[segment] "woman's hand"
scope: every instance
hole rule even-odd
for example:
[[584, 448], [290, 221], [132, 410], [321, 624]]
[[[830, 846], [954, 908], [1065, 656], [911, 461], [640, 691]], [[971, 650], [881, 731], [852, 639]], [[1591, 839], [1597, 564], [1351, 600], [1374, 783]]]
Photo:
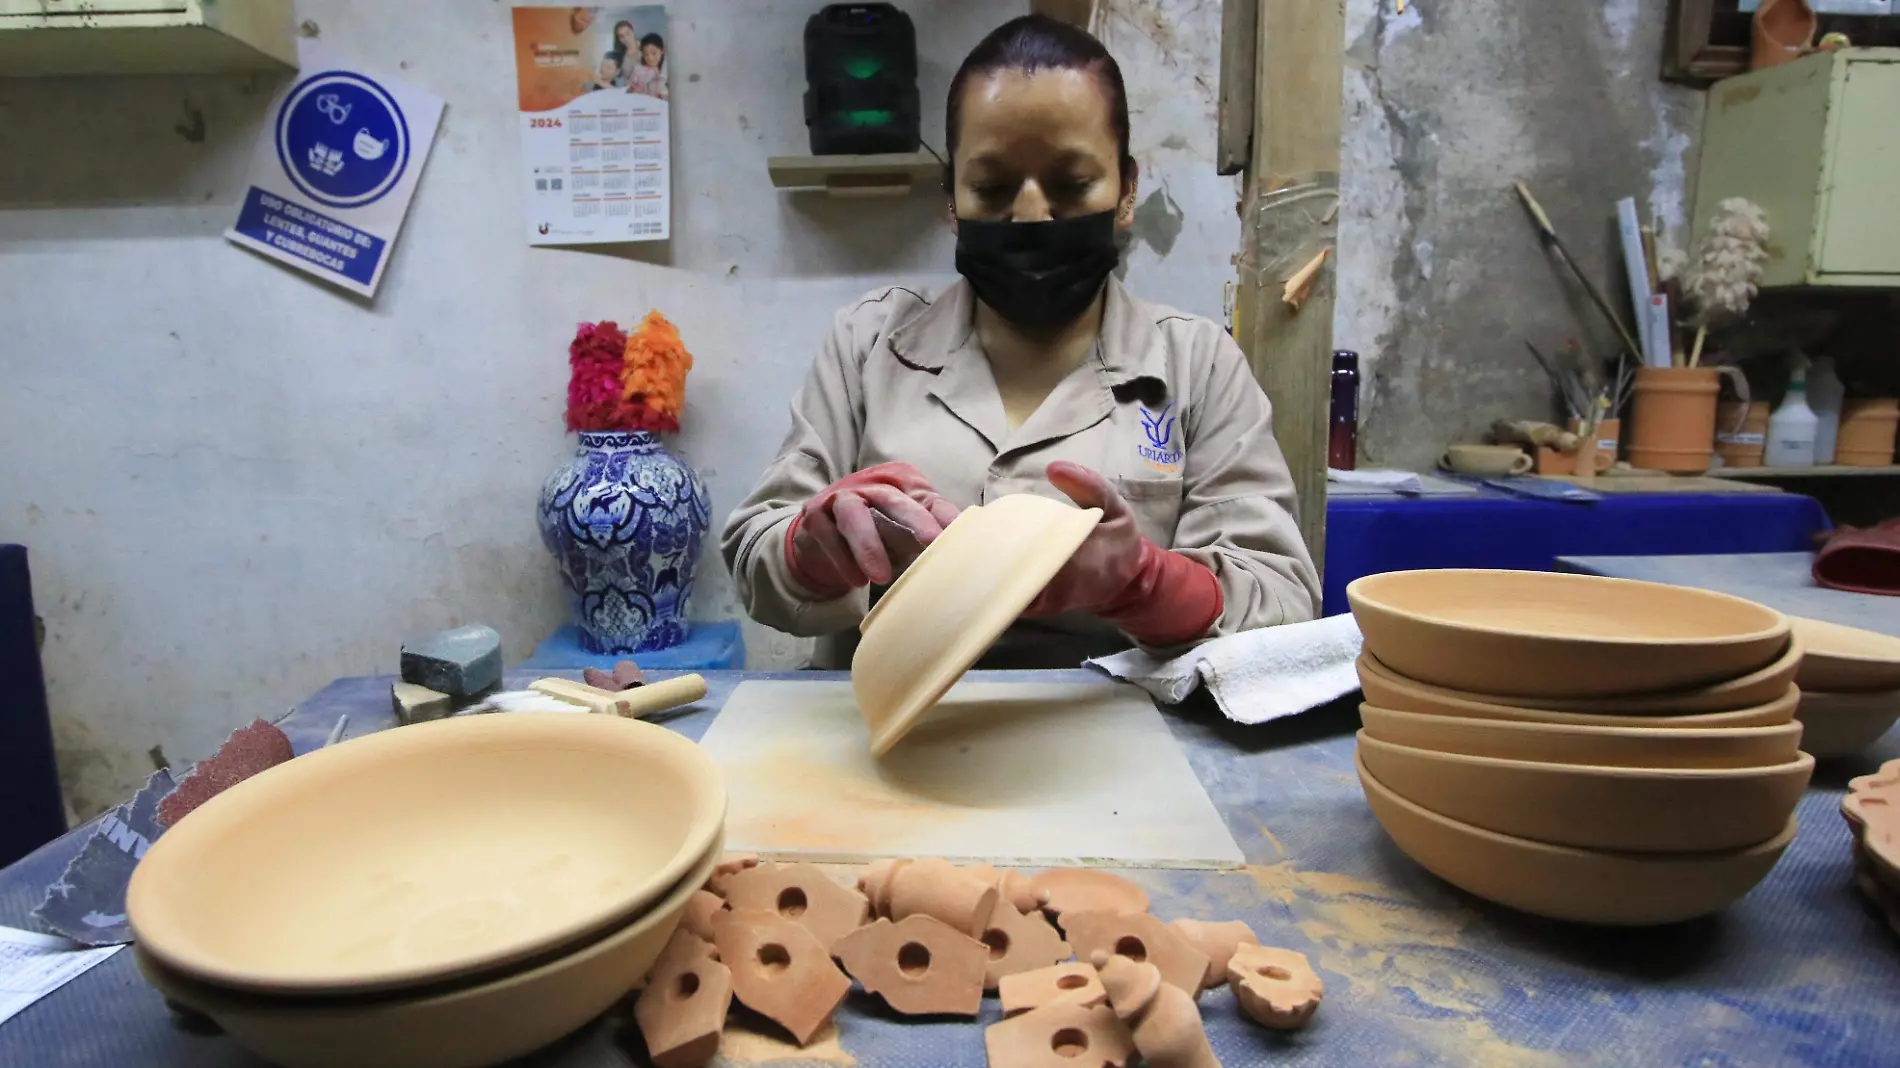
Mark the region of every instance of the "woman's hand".
[[1156, 647], [1190, 642], [1205, 635], [1221, 615], [1223, 599], [1217, 578], [1207, 567], [1179, 553], [1164, 550], [1139, 532], [1132, 509], [1104, 476], [1082, 465], [1060, 460], [1047, 468], [1049, 481], [1082, 508], [1101, 508], [1103, 517], [1088, 538], [1025, 611], [1024, 616], [1039, 617], [1077, 611], [1092, 613], [1114, 624], [1139, 641]]
[[[888, 584], [909, 555], [935, 539], [960, 511], [936, 492], [921, 472], [908, 463], [885, 463], [845, 476], [806, 502], [794, 519], [786, 541], [787, 562], [797, 582], [819, 598], [833, 599], [862, 586]], [[883, 532], [891, 523], [908, 532], [909, 538]]]

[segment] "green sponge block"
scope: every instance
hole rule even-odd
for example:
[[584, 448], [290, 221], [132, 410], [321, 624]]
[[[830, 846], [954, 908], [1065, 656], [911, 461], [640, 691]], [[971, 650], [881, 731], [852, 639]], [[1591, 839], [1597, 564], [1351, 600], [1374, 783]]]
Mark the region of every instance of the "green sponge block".
[[448, 630], [423, 638], [404, 643], [401, 649], [401, 676], [404, 681], [455, 697], [475, 696], [497, 685], [501, 678], [502, 664], [499, 634], [492, 628], [480, 624]]

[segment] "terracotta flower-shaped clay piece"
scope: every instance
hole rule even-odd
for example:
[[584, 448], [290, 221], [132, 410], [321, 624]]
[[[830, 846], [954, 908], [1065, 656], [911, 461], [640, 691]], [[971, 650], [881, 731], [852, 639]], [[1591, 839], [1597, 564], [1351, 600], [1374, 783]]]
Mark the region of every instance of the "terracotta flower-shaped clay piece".
[[966, 864], [963, 869], [997, 888], [1001, 897], [1021, 913], [1029, 913], [1041, 909], [1048, 901], [1046, 892], [1038, 890], [1030, 877], [1014, 870], [1003, 870], [987, 864]]
[[705, 886], [706, 890], [722, 898], [727, 896], [727, 888], [732, 877], [742, 871], [755, 867], [760, 863], [757, 855], [738, 853], [727, 853], [715, 867], [709, 876]]
[[1093, 965], [1087, 962], [1072, 961], [1004, 977], [999, 986], [1000, 1007], [1004, 1016], [1009, 1017], [1060, 1002], [1076, 1002], [1088, 1008], [1106, 1002], [1107, 994]]
[[985, 1029], [985, 1044], [989, 1068], [1125, 1068], [1135, 1050], [1125, 1025], [1106, 1004], [1086, 1005], [1076, 1002], [1059, 1002], [1010, 1018]]
[[1306, 1026], [1323, 998], [1324, 984], [1303, 954], [1291, 950], [1253, 945], [1242, 945], [1236, 949], [1228, 966], [1228, 974], [1242, 1011], [1256, 1022], [1273, 1029], [1290, 1030]]
[[716, 915], [728, 908], [728, 902], [706, 890], [698, 890], [689, 898], [681, 923], [682, 929], [690, 932], [694, 935], [709, 942], [713, 939], [713, 926]]
[[1900, 759], [1884, 763], [1875, 773], [1850, 780], [1847, 793], [1842, 800], [1842, 812], [1873, 863], [1890, 882], [1900, 885]]
[[725, 897], [731, 908], [770, 911], [804, 925], [827, 947], [869, 922], [869, 905], [864, 895], [833, 880], [812, 864], [777, 864], [767, 863], [736, 873], [729, 880]]
[[1258, 938], [1249, 926], [1241, 921], [1214, 922], [1180, 918], [1167, 925], [1210, 959], [1203, 981], [1203, 989], [1218, 987], [1228, 982], [1227, 966], [1236, 948], [1242, 944], [1259, 945]]
[[1146, 912], [1150, 906], [1149, 896], [1139, 886], [1119, 876], [1093, 869], [1071, 868], [1046, 871], [1034, 877], [1031, 882], [1034, 889], [1048, 895], [1044, 908], [1066, 929], [1061, 917], [1068, 912], [1102, 911], [1115, 912]]
[[1099, 950], [1090, 957], [1106, 989], [1113, 1012], [1129, 1027], [1133, 1044], [1147, 1068], [1221, 1068], [1207, 1039], [1200, 1013], [1191, 996], [1173, 984], [1162, 980], [1161, 972], [1152, 964], [1138, 963], [1126, 957]]
[[987, 926], [999, 895], [996, 887], [942, 859], [886, 859], [867, 866], [857, 883], [872, 905], [873, 914], [898, 921], [916, 913], [931, 916], [972, 937], [980, 937]]
[[1065, 916], [1068, 941], [1079, 958], [1089, 959], [1098, 951], [1121, 955], [1137, 963], [1150, 963], [1157, 967], [1164, 980], [1195, 998], [1200, 993], [1209, 963], [1208, 957], [1177, 932], [1147, 913], [1077, 912]]
[[684, 930], [677, 932], [663, 952], [635, 1006], [635, 1020], [646, 1041], [651, 1060], [659, 1068], [699, 1068], [715, 1056], [731, 1001], [732, 981], [729, 968], [713, 959], [713, 947]]
[[759, 910], [735, 910], [717, 914], [715, 922], [715, 943], [721, 959], [731, 971], [734, 996], [746, 1006], [784, 1027], [801, 1047], [807, 1045], [831, 1018], [850, 990], [851, 981], [833, 962], [828, 948], [804, 926], [775, 912]]
[[1039, 911], [1020, 912], [1007, 900], [998, 899], [981, 937], [988, 953], [985, 980], [985, 989], [996, 990], [1001, 980], [1008, 976], [1068, 960], [1074, 955], [1071, 947]]
[[880, 995], [893, 1010], [904, 1015], [978, 1015], [983, 993], [983, 974], [988, 952], [982, 943], [928, 915], [912, 915], [896, 923], [883, 918], [840, 939], [832, 948], [850, 974], [869, 992]]

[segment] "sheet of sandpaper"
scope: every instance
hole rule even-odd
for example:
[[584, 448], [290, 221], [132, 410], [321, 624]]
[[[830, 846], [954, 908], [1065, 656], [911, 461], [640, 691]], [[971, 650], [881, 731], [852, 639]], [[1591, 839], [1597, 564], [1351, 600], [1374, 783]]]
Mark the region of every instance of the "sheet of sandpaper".
[[748, 681], [737, 687], [700, 743], [727, 774], [730, 796], [726, 847], [731, 850], [846, 864], [890, 856], [929, 856], [1027, 866], [1091, 865], [1170, 868], [1240, 867], [1244, 857], [1155, 706], [1141, 690], [1119, 683], [960, 683], [882, 761], [874, 758], [848, 682]]

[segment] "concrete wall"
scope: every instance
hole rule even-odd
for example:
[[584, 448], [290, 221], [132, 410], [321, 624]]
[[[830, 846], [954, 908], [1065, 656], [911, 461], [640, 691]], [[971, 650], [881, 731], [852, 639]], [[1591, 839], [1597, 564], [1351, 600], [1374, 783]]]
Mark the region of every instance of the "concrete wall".
[[1626, 290], [1614, 234], [1614, 201], [1629, 195], [1678, 230], [1703, 94], [1665, 86], [1657, 76], [1665, 0], [1607, 0], [1592, 4], [1528, 3], [1517, 0], [1412, 0], [1400, 16], [1391, 0], [1348, 0], [1337, 343], [1366, 353], [1370, 367], [1362, 399], [1360, 464], [1415, 468], [1430, 465], [1450, 441], [1475, 440], [1499, 417], [1557, 417], [1553, 393], [1523, 347], [1527, 337], [1549, 352], [1576, 336], [1607, 358], [1617, 345], [1570, 281], [1541, 251], [1510, 184], [1523, 179], [1545, 206], [1573, 254], [1606, 292], [1620, 299]]
[[[675, 114], [675, 237], [669, 244], [599, 252], [527, 249], [519, 239], [518, 137], [508, 6], [491, 0], [298, 0], [298, 10], [335, 49], [443, 95], [449, 108], [381, 294], [361, 302], [229, 245], [220, 234], [234, 219], [246, 162], [276, 82], [198, 78], [0, 81], [0, 538], [29, 544], [67, 801], [81, 815], [115, 803], [149, 772], [148, 748], [194, 760], [252, 716], [273, 717], [335, 676], [391, 670], [404, 635], [476, 619], [498, 626], [514, 660], [562, 621], [566, 607], [532, 519], [538, 486], [572, 446], [561, 430], [566, 342], [581, 319], [634, 320], [655, 306], [676, 320], [696, 358], [680, 447], [707, 477], [719, 518], [747, 491], [785, 428], [787, 402], [837, 307], [883, 281], [937, 284], [954, 277], [941, 197], [848, 202], [772, 190], [764, 157], [804, 151], [800, 30], [819, 0], [675, 0], [669, 46]], [[1216, 316], [1238, 233], [1234, 184], [1211, 169], [1220, 5], [1189, 0], [1115, 0], [1102, 32], [1126, 64], [1145, 196], [1129, 279], [1151, 297]], [[1028, 7], [1019, 0], [916, 0], [926, 138], [941, 148], [942, 97], [956, 62], [985, 31]], [[707, 556], [695, 616], [738, 614], [716, 551]], [[795, 664], [798, 643], [752, 628], [753, 664]]]

